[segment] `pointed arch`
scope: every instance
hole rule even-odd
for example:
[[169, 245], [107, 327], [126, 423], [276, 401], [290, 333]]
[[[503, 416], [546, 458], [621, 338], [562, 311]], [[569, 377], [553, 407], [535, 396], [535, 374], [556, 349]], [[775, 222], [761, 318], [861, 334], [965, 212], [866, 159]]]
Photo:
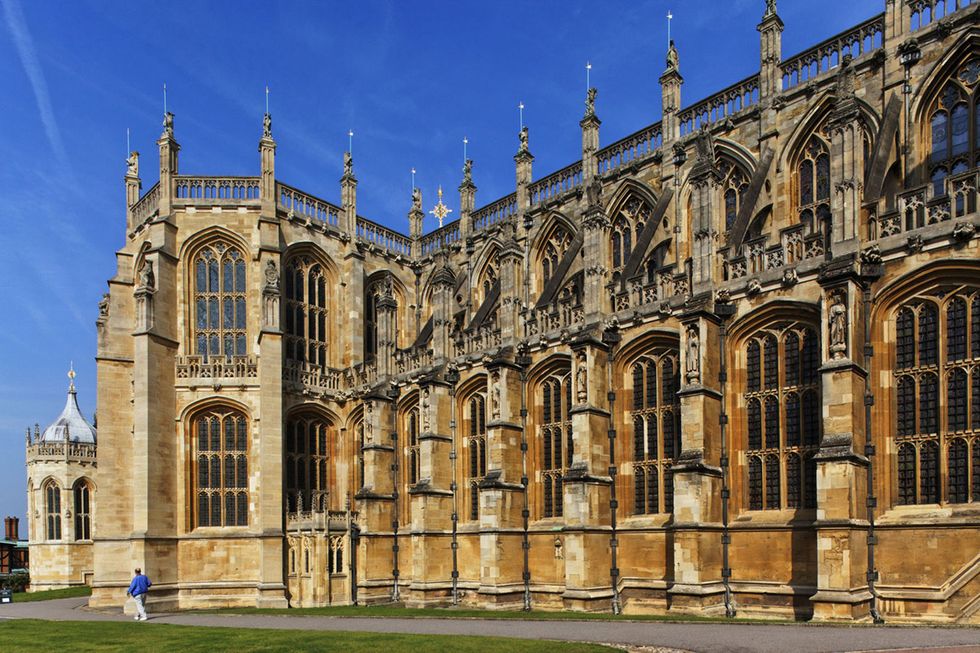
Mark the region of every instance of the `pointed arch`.
[[625, 203], [629, 200], [631, 196], [637, 196], [652, 207], [656, 206], [658, 200], [658, 196], [650, 186], [638, 180], [631, 178], [625, 178], [615, 186], [606, 203], [606, 215], [611, 216], [622, 209]]
[[178, 252], [178, 257], [183, 261], [188, 261], [199, 248], [214, 240], [225, 240], [239, 248], [248, 259], [252, 258], [251, 246], [241, 235], [221, 225], [213, 225], [200, 229], [189, 236], [183, 242]]
[[956, 39], [953, 44], [932, 66], [929, 71], [922, 79], [918, 86], [914, 87], [910, 97], [913, 99], [910, 112], [914, 124], [921, 124], [928, 119], [927, 113], [937, 99], [942, 93], [947, 83], [951, 80], [957, 79], [960, 68], [975, 58], [980, 50], [980, 28], [975, 27], [967, 33]]
[[[798, 122], [796, 127], [781, 149], [778, 159], [778, 169], [782, 170], [796, 160], [799, 153], [804, 148], [812, 135], [817, 132], [830, 115], [834, 107], [835, 98], [832, 92], [826, 92], [818, 99], [810, 104], [810, 108]], [[859, 98], [854, 99], [866, 131], [872, 135], [877, 134], [880, 124], [880, 117], [874, 109], [864, 101]]]

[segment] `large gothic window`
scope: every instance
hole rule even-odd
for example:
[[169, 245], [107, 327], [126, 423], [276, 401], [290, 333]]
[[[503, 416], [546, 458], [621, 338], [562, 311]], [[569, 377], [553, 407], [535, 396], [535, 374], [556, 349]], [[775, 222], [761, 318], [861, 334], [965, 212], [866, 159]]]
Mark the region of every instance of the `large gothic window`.
[[47, 483], [43, 486], [45, 517], [45, 540], [62, 540], [61, 501], [61, 490], [53, 481]]
[[288, 418], [286, 429], [286, 494], [287, 512], [298, 512], [309, 511], [320, 512], [328, 510], [329, 488], [330, 425], [322, 418], [315, 414], [305, 414]]
[[677, 350], [662, 350], [640, 358], [630, 368], [630, 378], [632, 383], [630, 419], [632, 431], [632, 467], [634, 478], [634, 514], [673, 513], [673, 487], [671, 467], [681, 452], [680, 408], [678, 395], [680, 376]]
[[194, 262], [194, 334], [196, 354], [204, 358], [242, 356], [246, 355], [246, 275], [244, 258], [239, 250], [219, 242], [203, 248], [197, 253]]
[[543, 489], [542, 502], [542, 516], [546, 518], [563, 516], [563, 479], [573, 459], [573, 441], [571, 419], [569, 412], [571, 405], [571, 378], [568, 373], [563, 376], [556, 375], [545, 379], [540, 385], [541, 409], [541, 426], [539, 434], [541, 457], [541, 472]]
[[724, 204], [725, 222], [725, 231], [731, 230], [734, 224], [742, 204], [742, 198], [748, 187], [748, 179], [744, 171], [738, 166], [724, 158], [719, 160], [719, 169], [723, 180], [722, 184]]
[[807, 226], [808, 233], [823, 232], [830, 219], [830, 164], [829, 149], [825, 140], [815, 133], [811, 138], [803, 152], [797, 167], [799, 221]]
[[78, 480], [73, 487], [73, 495], [75, 531], [75, 541], [91, 540], [91, 489], [88, 483], [84, 480]]
[[899, 504], [963, 503], [980, 501], [980, 292], [975, 288], [960, 288], [915, 298], [902, 305], [895, 314], [895, 374], [896, 402], [895, 420], [897, 500]]
[[614, 272], [620, 271], [624, 268], [641, 233], [652, 215], [652, 211], [648, 203], [634, 196], [626, 201], [613, 219], [611, 235], [612, 268]]
[[979, 90], [970, 91], [968, 85], [976, 85], [977, 79], [976, 71], [980, 61], [975, 61], [962, 68], [959, 80], [950, 81], [937, 100], [930, 115], [929, 130], [931, 145], [928, 159], [930, 179], [934, 196], [946, 195], [945, 181], [946, 177], [964, 172], [980, 164], [980, 112], [977, 107]]
[[479, 483], [486, 476], [487, 466], [487, 437], [486, 414], [486, 398], [481, 394], [475, 394], [466, 403], [465, 421], [466, 445], [466, 486], [468, 494], [468, 516], [470, 520], [477, 520], [479, 516]]
[[329, 336], [328, 321], [328, 287], [323, 266], [304, 257], [296, 257], [287, 264], [284, 275], [285, 351], [287, 360], [299, 362], [308, 362], [321, 368], [326, 367]]
[[[378, 306], [380, 301], [384, 299], [390, 302], [395, 301], [391, 278], [386, 276], [375, 280], [369, 284], [365, 292], [364, 307], [364, 346], [365, 360], [371, 360], [375, 358], [378, 352], [379, 340], [379, 323]], [[392, 314], [395, 321], [391, 326], [393, 334], [397, 334], [397, 309]]]
[[805, 325], [786, 323], [756, 333], [746, 344], [746, 383], [744, 396], [746, 433], [747, 475], [746, 493], [748, 510], [763, 510], [811, 508], [816, 507], [816, 467], [813, 458], [819, 445], [821, 427], [820, 368], [820, 350], [816, 331]]
[[224, 408], [214, 408], [196, 417], [193, 423], [194, 466], [193, 477], [195, 484], [193, 496], [196, 496], [196, 526], [201, 527], [246, 526], [248, 522], [248, 430], [246, 417], [240, 412]]

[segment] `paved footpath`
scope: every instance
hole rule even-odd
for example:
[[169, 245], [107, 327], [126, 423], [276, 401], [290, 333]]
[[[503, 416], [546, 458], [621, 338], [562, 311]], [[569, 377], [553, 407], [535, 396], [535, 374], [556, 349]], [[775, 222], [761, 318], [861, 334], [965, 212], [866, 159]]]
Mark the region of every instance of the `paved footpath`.
[[[218, 627], [329, 631], [361, 631], [417, 634], [515, 637], [529, 639], [597, 642], [632, 647], [663, 647], [707, 653], [753, 652], [832, 653], [850, 651], [928, 651], [944, 653], [980, 653], [980, 628], [879, 627], [861, 626], [850, 627], [796, 624], [778, 625], [604, 621], [452, 619], [432, 618], [391, 618], [206, 614], [192, 613], [161, 613], [149, 615], [152, 623]], [[123, 621], [132, 619], [119, 613], [83, 610], [86, 598], [73, 598], [30, 603], [0, 605], [0, 619], [33, 618], [51, 620], [104, 621]]]

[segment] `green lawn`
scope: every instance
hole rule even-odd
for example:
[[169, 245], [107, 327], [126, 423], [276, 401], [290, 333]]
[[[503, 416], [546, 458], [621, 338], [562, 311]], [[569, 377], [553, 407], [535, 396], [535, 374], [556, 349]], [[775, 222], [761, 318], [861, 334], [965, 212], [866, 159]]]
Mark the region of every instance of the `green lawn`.
[[13, 594], [13, 602], [18, 603], [50, 600], [77, 597], [86, 597], [91, 595], [92, 591], [90, 587], [86, 586], [78, 586], [65, 589], [51, 590], [35, 592], [20, 592]]
[[383, 651], [387, 653], [443, 653], [450, 650], [456, 653], [533, 653], [551, 651], [566, 653], [610, 653], [618, 649], [589, 644], [549, 642], [487, 637], [431, 636], [376, 633], [330, 632], [194, 627], [147, 623], [121, 622], [53, 622], [37, 620], [0, 621], [0, 648], [6, 653], [37, 651], [75, 651], [84, 653], [114, 651], [209, 653], [232, 650], [236, 653], [292, 653], [305, 651], [354, 653]]

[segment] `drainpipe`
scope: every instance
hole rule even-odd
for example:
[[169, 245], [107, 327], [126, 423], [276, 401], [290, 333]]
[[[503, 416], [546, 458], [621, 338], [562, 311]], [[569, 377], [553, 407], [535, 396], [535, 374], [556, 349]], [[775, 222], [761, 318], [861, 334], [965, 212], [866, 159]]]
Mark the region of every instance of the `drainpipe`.
[[729, 501], [730, 497], [729, 478], [729, 456], [727, 448], [727, 364], [726, 360], [727, 330], [727, 320], [735, 315], [735, 306], [728, 302], [720, 303], [716, 302], [715, 313], [720, 320], [719, 337], [719, 355], [720, 359], [719, 380], [721, 397], [720, 404], [720, 434], [721, 438], [720, 463], [722, 474], [722, 568], [721, 572], [724, 589], [724, 600], [726, 617], [731, 618], [737, 616], [730, 584], [731, 572], [729, 561], [730, 532], [729, 527]]
[[457, 539], [458, 527], [458, 515], [457, 450], [456, 395], [456, 387], [460, 377], [459, 373], [455, 367], [450, 367], [445, 377], [449, 385], [449, 393], [451, 402], [450, 411], [451, 448], [449, 457], [452, 470], [452, 477], [451, 486], [453, 507], [451, 515], [452, 529], [451, 541], [452, 561], [451, 584], [451, 600], [453, 606], [458, 606], [459, 600], [458, 580], [459, 576], [458, 565], [458, 543]]
[[621, 339], [621, 335], [616, 331], [614, 326], [603, 332], [603, 339], [610, 347], [607, 358], [607, 378], [610, 383], [610, 389], [607, 395], [611, 422], [608, 432], [609, 446], [609, 463], [608, 472], [611, 479], [609, 504], [611, 523], [610, 548], [611, 553], [610, 566], [610, 576], [613, 595], [611, 608], [614, 615], [621, 615], [622, 609], [618, 579], [619, 575], [618, 561], [617, 514], [618, 503], [616, 491], [616, 477], [617, 471], [615, 453], [616, 432], [615, 425], [615, 404], [616, 394], [614, 390], [613, 375], [614, 366], [613, 362], [615, 350]]
[[393, 497], [394, 507], [392, 524], [393, 534], [392, 554], [393, 558], [393, 585], [391, 597], [392, 602], [400, 602], [399, 577], [399, 564], [398, 560], [399, 552], [398, 536], [399, 526], [399, 485], [398, 480], [399, 466], [397, 425], [397, 399], [399, 395], [399, 388], [392, 384], [388, 390], [387, 395], [391, 402], [391, 437], [393, 449], [393, 461], [390, 467], [393, 481]]
[[527, 453], [528, 449], [527, 424], [528, 411], [527, 404], [527, 371], [532, 361], [527, 350], [527, 313], [530, 307], [529, 250], [530, 230], [533, 225], [533, 219], [525, 211], [523, 223], [525, 229], [524, 250], [524, 298], [522, 310], [524, 326], [524, 342], [519, 345], [517, 363], [520, 368], [521, 394], [521, 448], [522, 470], [521, 482], [523, 489], [522, 532], [523, 571], [522, 576], [524, 585], [523, 610], [530, 611], [532, 606], [530, 584], [531, 577], [529, 563], [529, 551], [530, 547], [529, 534], [529, 487]]
[[878, 576], [874, 561], [875, 547], [877, 543], [875, 532], [875, 518], [876, 498], [874, 494], [874, 464], [875, 448], [872, 435], [872, 409], [874, 398], [870, 377], [872, 368], [873, 348], [871, 338], [870, 315], [872, 302], [870, 282], [866, 281], [863, 288], [864, 322], [864, 351], [866, 371], [864, 400], [865, 408], [865, 455], [867, 459], [867, 496], [866, 500], [868, 525], [867, 544], [867, 555], [868, 563], [866, 575], [871, 599], [869, 609], [871, 618], [875, 624], [883, 624], [884, 620], [876, 608], [878, 598], [875, 587]]

